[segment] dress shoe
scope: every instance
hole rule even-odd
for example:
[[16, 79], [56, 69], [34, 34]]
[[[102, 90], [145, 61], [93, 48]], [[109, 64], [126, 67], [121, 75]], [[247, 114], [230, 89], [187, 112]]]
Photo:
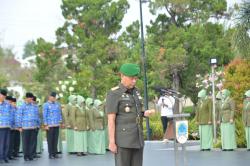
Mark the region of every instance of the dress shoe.
[[15, 157], [24, 157], [21, 155], [17, 154], [15, 155], [13, 156]]
[[61, 158], [59, 156], [55, 154], [55, 155], [52, 156], [55, 158]]
[[33, 158], [41, 158], [41, 156], [39, 155], [34, 155]]
[[54, 159], [56, 158], [52, 155], [49, 155], [49, 159]]
[[9, 163], [8, 159], [4, 159], [5, 164], [6, 163]]
[[13, 160], [15, 158], [11, 156], [8, 157], [9, 160]]

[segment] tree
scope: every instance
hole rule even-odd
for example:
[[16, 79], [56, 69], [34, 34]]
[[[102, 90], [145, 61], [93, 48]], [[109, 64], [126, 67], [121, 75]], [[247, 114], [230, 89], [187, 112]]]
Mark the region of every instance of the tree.
[[125, 13], [129, 6], [127, 0], [110, 1], [112, 0], [74, 0], [70, 1], [64, 0], [62, 6], [62, 13], [66, 21], [62, 27], [58, 29], [56, 33], [57, 37], [56, 47], [62, 47], [66, 46], [68, 56], [67, 61], [67, 67], [77, 74], [73, 75], [81, 86], [78, 90], [81, 94], [84, 91], [88, 91], [88, 96], [91, 96], [95, 98], [99, 95], [103, 96], [110, 87], [110, 86], [116, 78], [114, 74], [117, 70], [118, 63], [117, 59], [121, 56], [120, 51], [113, 37], [121, 28], [121, 22]]
[[250, 49], [250, 32], [249, 34], [250, 28], [250, 2], [248, 1], [244, 1], [240, 6], [239, 12], [238, 13], [236, 17], [237, 21], [236, 32], [235, 31], [234, 41], [237, 48], [239, 52], [242, 56], [246, 58], [250, 58], [250, 53], [249, 55]]
[[[164, 14], [160, 13], [154, 22], [153, 20], [147, 30], [148, 34], [147, 46], [147, 50], [149, 58], [149, 62], [153, 62], [149, 66], [158, 70], [161, 77], [156, 77], [157, 74], [153, 72], [149, 75], [155, 78], [151, 78], [149, 84], [154, 84], [157, 82], [164, 86], [171, 87], [182, 92], [191, 98], [194, 103], [196, 103], [197, 99], [196, 95], [198, 90], [195, 86], [195, 74], [203, 74], [210, 70], [209, 63], [209, 59], [215, 56], [219, 59], [219, 63], [222, 64], [228, 63], [233, 56], [231, 52], [231, 40], [228, 36], [232, 34], [230, 29], [229, 31], [224, 30], [223, 26], [216, 23], [210, 23], [209, 18], [216, 18], [217, 20], [221, 18], [226, 18], [230, 15], [226, 12], [227, 4], [225, 0], [221, 1], [213, 0], [198, 0], [200, 1], [192, 0], [156, 0], [150, 4], [152, 12], [156, 14], [159, 9], [166, 12]], [[163, 70], [166, 74], [162, 74]]]
[[194, 104], [197, 102], [197, 94], [199, 90], [195, 85], [196, 75], [199, 74], [203, 75], [211, 71], [210, 64], [210, 58], [217, 58], [218, 66], [223, 66], [229, 63], [234, 58], [234, 54], [231, 47], [232, 45], [231, 41], [232, 31], [230, 30], [225, 31], [223, 26], [218, 24], [207, 23], [207, 24], [203, 26], [195, 25], [190, 27], [187, 32], [185, 41], [184, 45], [187, 52], [187, 56], [186, 67], [182, 73], [180, 74], [182, 82], [181, 87], [182, 85], [182, 92], [191, 98]]
[[36, 55], [35, 54], [35, 43], [32, 39], [32, 41], [27, 41], [25, 44], [24, 48], [24, 52], [22, 56], [23, 58], [24, 59], [28, 57]]
[[34, 75], [33, 75], [36, 81], [40, 83], [42, 88], [39, 88], [46, 94], [52, 90], [56, 90], [54, 89], [58, 82], [58, 80], [62, 80], [63, 78], [67, 77], [68, 73], [65, 68], [64, 65], [63, 61], [61, 57], [62, 50], [55, 48], [54, 44], [49, 42], [46, 42], [44, 39], [40, 38], [37, 41], [35, 45], [36, 61], [36, 67], [34, 70]]
[[[164, 20], [168, 22], [168, 24], [174, 25], [178, 27], [185, 26], [188, 24], [193, 23], [203, 23], [207, 22], [209, 18], [213, 17], [214, 18], [219, 19], [223, 17], [227, 17], [229, 13], [226, 13], [227, 8], [227, 4], [226, 0], [219, 0], [221, 1], [215, 0], [155, 0], [150, 3], [151, 11], [152, 13], [156, 13], [156, 11], [160, 9], [164, 11], [167, 14], [163, 14], [169, 18]], [[162, 14], [158, 16], [162, 17]]]
[[7, 81], [7, 80], [3, 74], [0, 74], [0, 87], [6, 87], [8, 82]]

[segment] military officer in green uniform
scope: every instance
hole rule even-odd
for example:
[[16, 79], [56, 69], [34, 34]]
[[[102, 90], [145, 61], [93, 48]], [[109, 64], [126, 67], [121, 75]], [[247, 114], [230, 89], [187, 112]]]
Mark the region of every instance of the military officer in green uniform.
[[143, 116], [149, 116], [156, 111], [154, 110], [145, 110], [143, 113], [142, 106], [142, 98], [138, 90], [135, 86], [140, 69], [138, 65], [129, 63], [125, 63], [120, 68], [120, 75], [121, 81], [118, 86], [113, 88], [108, 92], [106, 100], [106, 110], [108, 114], [109, 145], [110, 151], [115, 154], [115, 166], [142, 166], [143, 158], [143, 149], [144, 145], [143, 132], [142, 120]]
[[234, 100], [230, 97], [230, 91], [227, 89], [223, 89], [222, 92], [222, 102], [219, 117], [219, 122], [221, 122], [220, 127], [221, 125], [221, 134], [222, 150], [226, 151], [230, 151], [235, 149], [236, 147], [235, 127], [234, 116], [235, 108], [235, 104]]
[[250, 90], [249, 90], [245, 92], [245, 98], [243, 104], [243, 108], [242, 117], [245, 128], [246, 139], [247, 143], [247, 150], [250, 151]]
[[196, 121], [199, 125], [200, 144], [200, 147], [202, 151], [204, 151], [211, 150], [211, 149], [213, 145], [212, 119], [212, 103], [211, 98], [209, 98], [206, 94], [206, 90], [202, 89], [198, 94], [199, 101], [198, 102], [196, 113]]

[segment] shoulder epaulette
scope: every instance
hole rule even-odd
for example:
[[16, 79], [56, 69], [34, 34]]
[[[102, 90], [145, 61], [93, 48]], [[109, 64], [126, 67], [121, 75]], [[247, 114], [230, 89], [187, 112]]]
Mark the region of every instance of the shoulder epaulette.
[[113, 91], [119, 89], [119, 86], [117, 86], [110, 89]]

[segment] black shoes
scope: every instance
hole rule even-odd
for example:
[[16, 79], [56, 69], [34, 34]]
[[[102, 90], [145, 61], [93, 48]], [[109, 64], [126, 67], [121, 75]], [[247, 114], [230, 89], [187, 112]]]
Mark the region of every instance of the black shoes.
[[59, 156], [55, 154], [56, 155], [49, 155], [49, 159], [54, 159], [61, 158]]
[[39, 155], [34, 155], [33, 158], [41, 158], [41, 156]]
[[52, 155], [49, 155], [49, 159], [54, 159], [56, 158]]
[[86, 154], [82, 152], [78, 152], [77, 155], [78, 156], [85, 156]]
[[26, 161], [30, 161], [35, 160], [31, 157], [24, 157], [25, 162]]
[[201, 151], [210, 151], [212, 149], [201, 149]]

